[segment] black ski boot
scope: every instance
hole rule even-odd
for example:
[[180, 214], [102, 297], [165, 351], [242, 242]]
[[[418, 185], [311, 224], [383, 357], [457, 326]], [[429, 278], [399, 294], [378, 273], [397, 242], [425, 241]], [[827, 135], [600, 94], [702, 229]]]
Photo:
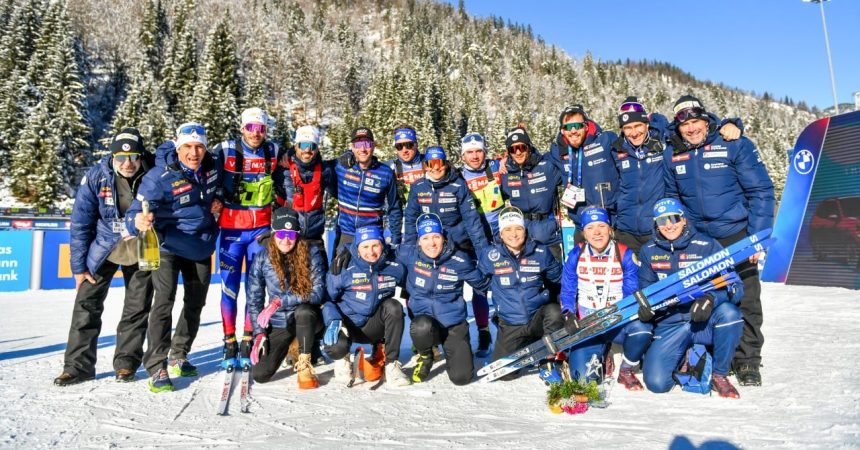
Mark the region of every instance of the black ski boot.
[[758, 365], [748, 364], [744, 364], [739, 366], [736, 372], [736, 377], [739, 385], [744, 386], [762, 386], [762, 380]]

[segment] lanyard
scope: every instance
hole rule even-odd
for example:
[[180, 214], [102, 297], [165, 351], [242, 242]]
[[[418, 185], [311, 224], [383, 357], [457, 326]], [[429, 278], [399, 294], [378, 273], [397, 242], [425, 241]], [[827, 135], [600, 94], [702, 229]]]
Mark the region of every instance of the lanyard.
[[[581, 188], [582, 184], [582, 164], [583, 154], [582, 149], [577, 151], [577, 167], [576, 186]], [[573, 176], [573, 165], [571, 160], [568, 172], [568, 183], [572, 182]], [[572, 147], [568, 144], [569, 153], [573, 151]]]
[[[596, 302], [592, 305], [596, 308], [598, 303], [608, 307], [607, 301], [610, 293], [610, 283], [612, 268], [615, 262], [615, 257], [614, 242], [610, 242], [610, 244], [605, 251], [607, 257], [604, 264], [600, 264], [592, 259], [594, 257], [593, 250], [590, 245], [586, 245], [588, 249], [588, 253], [584, 261], [587, 271], [588, 280], [594, 288], [594, 293]], [[599, 290], [594, 268], [604, 265], [604, 277]]]

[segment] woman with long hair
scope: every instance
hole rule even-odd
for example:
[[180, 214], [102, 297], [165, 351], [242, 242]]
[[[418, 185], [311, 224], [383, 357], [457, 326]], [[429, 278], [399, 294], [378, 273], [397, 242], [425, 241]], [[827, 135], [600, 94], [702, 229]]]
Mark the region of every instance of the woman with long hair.
[[[311, 351], [317, 341], [315, 337], [323, 328], [320, 307], [324, 293], [324, 281], [323, 256], [316, 247], [311, 246], [302, 239], [298, 214], [290, 208], [279, 208], [272, 215], [272, 235], [263, 241], [261, 251], [255, 259], [249, 272], [247, 281], [249, 288], [248, 305], [254, 332], [254, 343], [251, 353], [254, 380], [261, 384], [270, 380], [287, 354], [291, 343], [297, 339], [299, 350], [298, 362], [294, 366], [298, 375], [299, 389], [312, 389], [318, 387], [318, 380], [311, 364]], [[267, 292], [269, 302], [265, 304]]]

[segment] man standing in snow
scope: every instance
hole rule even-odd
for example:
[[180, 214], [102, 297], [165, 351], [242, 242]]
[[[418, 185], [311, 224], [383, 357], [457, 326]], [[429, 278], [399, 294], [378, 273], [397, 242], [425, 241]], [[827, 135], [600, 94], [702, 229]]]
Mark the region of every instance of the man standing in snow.
[[[710, 116], [697, 98], [686, 95], [679, 98], [674, 106], [674, 120], [669, 129], [669, 146], [664, 152], [664, 161], [667, 196], [681, 199], [697, 230], [717, 239], [724, 247], [773, 225], [775, 201], [773, 184], [753, 142], [745, 137], [728, 143], [717, 131], [718, 123]], [[761, 287], [756, 263], [758, 259], [757, 255], [736, 268], [744, 283], [744, 296], [740, 303], [744, 321], [743, 337], [735, 355], [733, 364], [739, 383], [745, 386], [762, 384], [759, 369], [764, 338], [761, 329], [763, 318], [760, 295]]]
[[143, 139], [135, 128], [126, 128], [115, 135], [109, 147], [111, 154], [105, 157], [85, 175], [77, 192], [72, 214], [71, 229], [71, 267], [75, 277], [77, 293], [75, 300], [65, 357], [63, 373], [53, 381], [55, 385], [66, 386], [95, 378], [97, 341], [101, 328], [101, 318], [106, 297], [115, 272], [121, 266], [126, 289], [122, 316], [117, 328], [116, 349], [113, 362], [117, 381], [126, 382], [133, 381], [143, 355], [143, 346], [153, 291], [150, 271], [137, 270], [137, 241], [126, 229], [123, 219], [136, 194], [141, 178], [153, 163], [152, 154], [145, 151]]

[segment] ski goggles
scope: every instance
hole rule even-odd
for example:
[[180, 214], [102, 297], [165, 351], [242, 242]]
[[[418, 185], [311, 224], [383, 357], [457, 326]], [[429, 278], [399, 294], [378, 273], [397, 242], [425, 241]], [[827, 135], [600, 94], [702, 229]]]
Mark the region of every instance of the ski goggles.
[[619, 111], [623, 113], [624, 112], [642, 112], [642, 113], [646, 112], [645, 107], [641, 103], [637, 102], [625, 102], [620, 106]]
[[442, 169], [445, 163], [445, 160], [441, 159], [432, 159], [425, 162], [428, 168], [432, 170], [437, 170]]
[[405, 149], [412, 150], [415, 146], [415, 142], [404, 142], [400, 143], [395, 143], [394, 148], [398, 151]]
[[524, 144], [520, 143], [516, 144], [514, 144], [509, 147], [508, 150], [511, 154], [527, 153], [529, 150], [528, 146]]
[[354, 149], [368, 150], [372, 150], [374, 148], [374, 144], [373, 141], [367, 140], [358, 140], [351, 143]]
[[116, 163], [123, 164], [127, 161], [136, 162], [140, 159], [141, 155], [136, 153], [118, 153], [113, 156], [113, 158]]
[[178, 133], [180, 135], [189, 135], [196, 134], [201, 136], [205, 136], [206, 132], [205, 133], [205, 129], [202, 125], [196, 124], [189, 124], [191, 125], [186, 125], [179, 128]]
[[299, 232], [295, 230], [278, 230], [274, 232], [274, 236], [279, 240], [290, 239], [288, 240], [294, 241], [298, 238]]
[[562, 129], [563, 128], [568, 131], [575, 130], [580, 130], [586, 127], [588, 125], [584, 122], [570, 122], [562, 125]]
[[669, 214], [661, 216], [654, 219], [657, 226], [666, 226], [672, 224], [676, 224], [683, 220], [683, 216], [679, 214]]
[[318, 149], [318, 145], [312, 142], [302, 142], [297, 144], [299, 150], [307, 152], [312, 152], [317, 150]]
[[707, 117], [707, 114], [704, 108], [696, 107], [692, 107], [683, 109], [675, 115], [675, 121], [678, 123], [682, 123], [688, 120]]
[[267, 130], [267, 129], [266, 125], [254, 123], [249, 123], [244, 126], [244, 130], [249, 131], [247, 132], [254, 133], [265, 134]]

